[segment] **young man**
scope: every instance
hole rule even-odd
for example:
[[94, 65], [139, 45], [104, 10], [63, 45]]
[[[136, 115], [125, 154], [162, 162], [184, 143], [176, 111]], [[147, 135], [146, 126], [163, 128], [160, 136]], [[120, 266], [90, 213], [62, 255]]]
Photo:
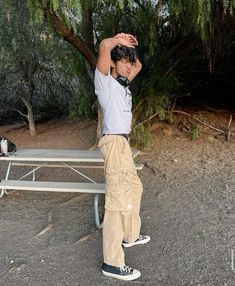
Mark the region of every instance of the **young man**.
[[113, 37], [102, 40], [99, 47], [99, 53], [95, 75], [95, 91], [102, 109], [104, 117], [103, 122], [103, 132], [104, 136], [99, 140], [99, 147], [105, 162], [106, 191], [105, 204], [105, 212], [103, 226], [103, 250], [104, 262], [102, 266], [102, 271], [104, 275], [124, 280], [132, 280], [136, 279], [141, 275], [140, 271], [125, 265], [124, 252], [122, 247], [130, 247], [136, 245], [147, 243], [151, 238], [146, 235], [140, 235], [140, 230], [141, 222], [139, 214], [141, 198], [143, 187], [135, 169], [131, 149], [129, 143], [129, 136], [131, 129], [131, 125], [132, 115], [131, 111], [132, 105], [132, 97], [128, 85], [140, 71], [142, 66], [137, 57], [135, 47], [138, 43], [135, 37], [129, 34], [121, 33]]

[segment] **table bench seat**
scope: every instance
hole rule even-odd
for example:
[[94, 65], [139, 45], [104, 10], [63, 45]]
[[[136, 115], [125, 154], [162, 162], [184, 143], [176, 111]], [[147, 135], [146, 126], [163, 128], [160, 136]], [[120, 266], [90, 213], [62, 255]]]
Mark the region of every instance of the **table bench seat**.
[[0, 188], [8, 190], [20, 190], [41, 191], [66, 192], [83, 193], [101, 194], [105, 194], [105, 184], [97, 183], [98, 184], [90, 183], [85, 183], [63, 182], [58, 182], [36, 181], [30, 181], [8, 180], [2, 180], [0, 183]]
[[[103, 161], [102, 164], [98, 165], [99, 164], [93, 165], [95, 164], [89, 165], [85, 164], [81, 165], [77, 165], [71, 164], [70, 166], [74, 168], [85, 169], [103, 169], [104, 167]], [[19, 162], [12, 162], [12, 166], [16, 166], [31, 167], [37, 167], [41, 165], [42, 164], [37, 163]], [[65, 168], [66, 166], [59, 164], [55, 164], [49, 163], [43, 166], [44, 167], [61, 168]], [[144, 164], [140, 163], [135, 163], [135, 169], [138, 170], [142, 170], [144, 166]]]

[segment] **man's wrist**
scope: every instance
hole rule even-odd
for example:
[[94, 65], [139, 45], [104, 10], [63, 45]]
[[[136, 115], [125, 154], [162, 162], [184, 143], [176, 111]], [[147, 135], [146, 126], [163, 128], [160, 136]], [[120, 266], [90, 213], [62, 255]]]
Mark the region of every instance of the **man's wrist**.
[[107, 38], [101, 41], [99, 49], [100, 48], [102, 50], [110, 50], [110, 51], [117, 46], [119, 42], [118, 39], [113, 37], [114, 38]]
[[114, 48], [119, 45], [120, 45], [120, 38], [115, 36], [111, 38], [112, 40], [113, 48]]

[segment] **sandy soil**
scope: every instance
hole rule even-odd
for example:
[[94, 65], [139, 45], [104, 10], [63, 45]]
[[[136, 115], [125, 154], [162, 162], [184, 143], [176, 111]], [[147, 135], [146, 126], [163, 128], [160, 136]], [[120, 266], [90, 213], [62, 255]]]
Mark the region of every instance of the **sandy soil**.
[[[197, 140], [193, 141], [176, 129], [162, 124], [156, 124], [152, 130], [155, 136], [152, 150], [141, 154], [136, 160], [146, 165], [139, 173], [145, 189], [141, 208], [142, 224], [142, 232], [150, 235], [153, 240], [146, 246], [141, 246], [125, 250], [127, 263], [141, 271], [142, 275], [139, 280], [131, 282], [122, 282], [106, 278], [99, 272], [102, 261], [102, 248], [101, 231], [95, 228], [93, 213], [93, 197], [89, 195], [61, 194], [18, 191], [3, 197], [0, 201], [0, 236], [1, 240], [0, 253], [0, 285], [9, 286], [29, 286], [125, 285], [184, 286], [192, 285], [215, 286], [235, 286], [235, 265], [232, 254], [235, 249], [235, 144], [234, 137], [229, 144], [223, 137], [206, 134]], [[80, 122], [66, 120], [62, 121], [54, 121], [38, 125], [38, 135], [32, 140], [26, 128], [14, 129], [6, 127], [0, 129], [0, 133], [15, 142], [19, 148], [63, 148], [88, 149], [95, 140], [96, 123], [92, 121]], [[62, 168], [49, 171], [44, 169], [37, 176], [42, 180], [52, 180], [56, 177], [58, 181], [79, 180]], [[103, 170], [91, 171], [97, 181], [103, 182]], [[6, 165], [1, 163], [0, 170], [0, 178], [4, 176]], [[12, 176], [19, 175], [24, 170], [15, 167]]]

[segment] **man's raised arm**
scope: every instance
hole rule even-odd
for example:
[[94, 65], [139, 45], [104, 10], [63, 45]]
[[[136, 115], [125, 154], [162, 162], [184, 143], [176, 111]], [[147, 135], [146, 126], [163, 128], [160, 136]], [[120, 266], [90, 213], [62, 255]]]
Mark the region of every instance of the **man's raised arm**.
[[99, 48], [99, 53], [97, 63], [97, 67], [101, 73], [105, 74], [103, 75], [108, 75], [112, 63], [111, 56], [111, 50], [117, 46], [117, 45], [121, 45], [129, 47], [134, 48], [138, 43], [136, 39], [133, 35], [122, 33], [121, 33], [111, 38], [107, 38], [101, 41]]

